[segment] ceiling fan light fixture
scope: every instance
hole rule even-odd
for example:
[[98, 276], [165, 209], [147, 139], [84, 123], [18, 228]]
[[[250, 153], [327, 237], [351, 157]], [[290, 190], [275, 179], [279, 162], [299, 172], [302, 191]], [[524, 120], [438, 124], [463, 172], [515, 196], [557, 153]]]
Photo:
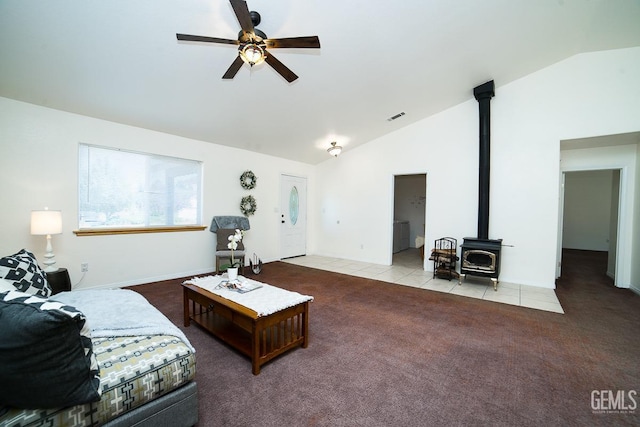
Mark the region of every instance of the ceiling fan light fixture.
[[331, 147], [328, 149], [327, 150], [328, 153], [333, 156], [336, 157], [341, 153], [342, 149], [342, 147], [336, 144], [338, 143], [334, 141], [335, 142], [331, 142]]
[[318, 36], [309, 36], [269, 39], [265, 33], [256, 27], [261, 21], [260, 13], [249, 11], [246, 0], [229, 0], [230, 3], [241, 29], [238, 34], [237, 40], [233, 39], [203, 36], [176, 33], [177, 41], [187, 41], [233, 45], [237, 46], [238, 50], [232, 63], [223, 75], [221, 79], [233, 79], [246, 62], [251, 67], [264, 61], [290, 84], [299, 77], [269, 52], [268, 54], [266, 49], [279, 48], [320, 48], [320, 42]]
[[265, 52], [263, 48], [257, 44], [253, 43], [248, 43], [240, 48], [240, 55], [244, 62], [252, 66], [259, 64], [264, 61], [265, 57]]

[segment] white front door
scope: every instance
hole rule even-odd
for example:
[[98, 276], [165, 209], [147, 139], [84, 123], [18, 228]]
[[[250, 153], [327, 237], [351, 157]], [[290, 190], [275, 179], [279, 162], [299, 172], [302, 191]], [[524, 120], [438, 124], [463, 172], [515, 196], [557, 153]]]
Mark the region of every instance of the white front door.
[[287, 175], [281, 175], [281, 206], [280, 210], [281, 232], [281, 259], [304, 255], [306, 254], [306, 178], [298, 177]]

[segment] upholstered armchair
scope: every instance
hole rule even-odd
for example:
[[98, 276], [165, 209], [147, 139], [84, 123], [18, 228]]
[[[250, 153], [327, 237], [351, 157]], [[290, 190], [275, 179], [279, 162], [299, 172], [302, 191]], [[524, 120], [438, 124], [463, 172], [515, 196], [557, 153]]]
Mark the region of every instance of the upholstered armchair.
[[[220, 270], [221, 260], [226, 259], [231, 259], [231, 251], [228, 247], [229, 242], [228, 237], [235, 233], [236, 228], [245, 231], [250, 229], [250, 224], [248, 218], [241, 216], [214, 216], [211, 224], [210, 231], [216, 234], [216, 249], [215, 254], [216, 274], [219, 274]], [[246, 254], [244, 244], [242, 241], [238, 243], [238, 248], [233, 251], [234, 258], [240, 261], [240, 274], [244, 274], [244, 268], [246, 260]]]

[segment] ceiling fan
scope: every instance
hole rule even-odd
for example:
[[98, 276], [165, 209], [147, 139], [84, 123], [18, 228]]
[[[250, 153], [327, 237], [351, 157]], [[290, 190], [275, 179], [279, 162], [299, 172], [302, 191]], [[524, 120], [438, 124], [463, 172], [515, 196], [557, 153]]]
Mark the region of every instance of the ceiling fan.
[[266, 34], [255, 27], [260, 23], [261, 18], [258, 12], [250, 11], [245, 0], [229, 0], [241, 27], [237, 40], [184, 34], [176, 34], [177, 39], [181, 41], [189, 41], [213, 43], [232, 44], [238, 45], [238, 56], [224, 74], [222, 79], [233, 79], [244, 63], [248, 63], [251, 67], [264, 61], [290, 83], [299, 77], [270, 53], [266, 48], [320, 48], [319, 37], [311, 36], [271, 39], [267, 38]]

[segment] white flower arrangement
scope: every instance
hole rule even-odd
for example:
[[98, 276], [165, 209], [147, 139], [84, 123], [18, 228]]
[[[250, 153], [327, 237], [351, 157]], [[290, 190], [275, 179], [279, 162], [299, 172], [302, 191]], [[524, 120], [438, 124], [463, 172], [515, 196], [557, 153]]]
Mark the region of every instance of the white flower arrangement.
[[235, 267], [239, 266], [239, 261], [237, 264], [234, 258], [234, 252], [238, 247], [238, 243], [242, 241], [244, 233], [244, 230], [236, 229], [234, 234], [228, 237], [229, 242], [227, 246], [231, 251], [231, 267]]

